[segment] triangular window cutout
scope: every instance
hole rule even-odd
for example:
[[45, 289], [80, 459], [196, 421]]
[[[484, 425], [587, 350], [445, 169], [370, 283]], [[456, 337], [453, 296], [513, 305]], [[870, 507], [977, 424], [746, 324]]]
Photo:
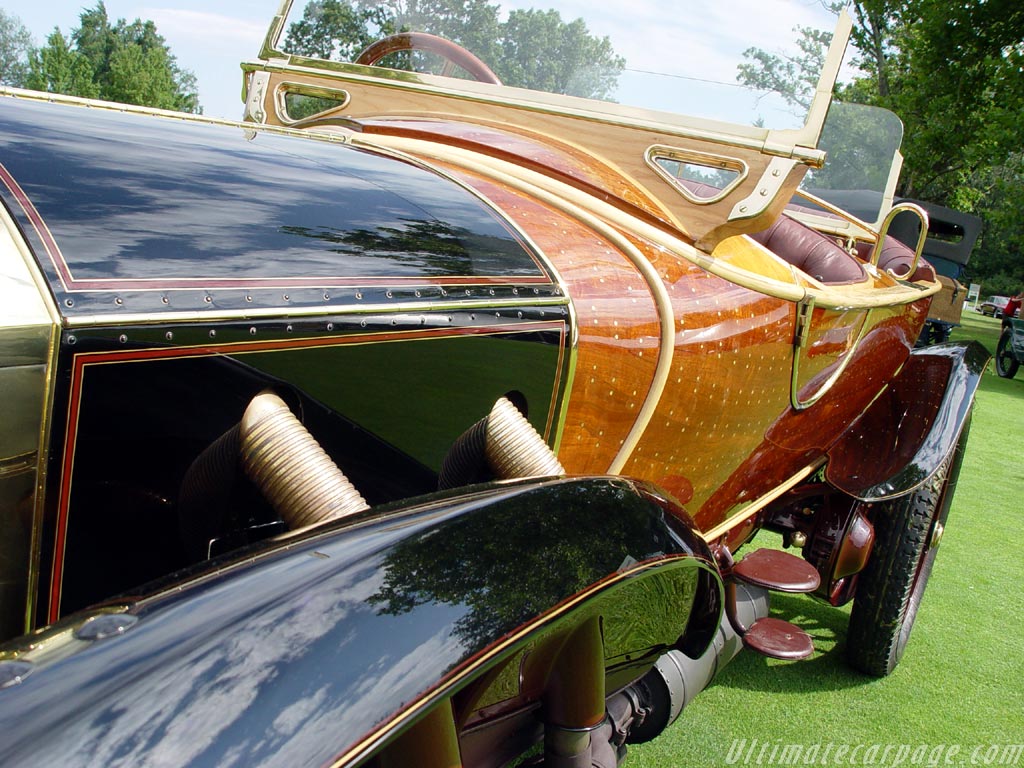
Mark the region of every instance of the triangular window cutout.
[[747, 175], [747, 167], [742, 161], [732, 158], [688, 150], [664, 147], [652, 147], [647, 154], [648, 163], [658, 174], [677, 187], [687, 199], [699, 204], [706, 204], [718, 201], [731, 192]]
[[283, 117], [286, 122], [291, 123], [302, 121], [344, 106], [349, 102], [349, 94], [342, 90], [328, 89], [302, 90], [282, 86], [278, 93], [278, 103]]

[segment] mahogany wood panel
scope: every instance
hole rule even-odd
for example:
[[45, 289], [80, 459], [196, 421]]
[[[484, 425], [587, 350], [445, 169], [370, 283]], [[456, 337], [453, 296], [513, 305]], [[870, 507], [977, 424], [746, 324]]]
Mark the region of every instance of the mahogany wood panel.
[[561, 180], [592, 193], [596, 192], [613, 204], [628, 203], [633, 214], [646, 213], [654, 219], [665, 220], [665, 212], [657, 201], [639, 186], [631, 183], [615, 170], [597, 158], [569, 144], [548, 138], [542, 141], [513, 125], [502, 128], [459, 122], [406, 118], [371, 119], [359, 120], [363, 134], [380, 133], [437, 142], [468, 149], [489, 156], [509, 161], [538, 172], [558, 176]]
[[[800, 365], [801, 396], [809, 398], [853, 350], [847, 369], [817, 404], [803, 411], [793, 410], [789, 401], [796, 305], [737, 286], [637, 238], [629, 238], [656, 268], [670, 296], [675, 316], [675, 347], [671, 376], [654, 416], [622, 474], [654, 481], [685, 504], [701, 529], [708, 531], [820, 458], [841, 433], [851, 425], [906, 360], [918, 329], [925, 319], [927, 301], [895, 308], [851, 311], [816, 309]], [[559, 457], [570, 473], [604, 473], [631, 427], [653, 377], [658, 354], [658, 317], [650, 292], [637, 270], [615, 247], [577, 222], [510, 189], [451, 167], [450, 171], [488, 198], [531, 236], [561, 274], [576, 308], [579, 337], [574, 382], [570, 390]], [[727, 539], [735, 546], [753, 529], [743, 522]]]
[[575, 372], [567, 403], [559, 459], [570, 474], [605, 474], [629, 433], [653, 381], [658, 356], [660, 320], [648, 287], [635, 266], [615, 246], [574, 220], [507, 187], [452, 167], [447, 170], [491, 200], [515, 223], [526, 231], [559, 273], [573, 301], [576, 318]]

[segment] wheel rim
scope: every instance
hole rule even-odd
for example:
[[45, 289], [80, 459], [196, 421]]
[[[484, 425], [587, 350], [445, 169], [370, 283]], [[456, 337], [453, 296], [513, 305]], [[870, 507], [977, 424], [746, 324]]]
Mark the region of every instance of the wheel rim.
[[995, 359], [996, 368], [997, 372], [1000, 376], [1007, 377], [1011, 375], [1011, 369], [1015, 373], [1015, 365], [1016, 361], [1009, 344], [1010, 336], [1008, 332], [1004, 332], [998, 343]]

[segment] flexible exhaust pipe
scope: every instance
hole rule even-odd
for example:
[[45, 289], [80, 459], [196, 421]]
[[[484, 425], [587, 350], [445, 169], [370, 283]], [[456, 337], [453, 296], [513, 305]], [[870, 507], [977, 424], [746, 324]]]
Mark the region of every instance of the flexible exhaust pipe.
[[369, 508], [368, 504], [279, 396], [269, 391], [264, 391], [251, 400], [242, 418], [240, 426], [242, 467], [291, 530], [302, 528], [345, 517]]
[[564, 475], [565, 471], [558, 459], [531, 424], [508, 398], [503, 396], [496, 401], [489, 414], [471, 427], [458, 438], [443, 461], [439, 476], [439, 489], [444, 490], [493, 479], [509, 479], [544, 476]]

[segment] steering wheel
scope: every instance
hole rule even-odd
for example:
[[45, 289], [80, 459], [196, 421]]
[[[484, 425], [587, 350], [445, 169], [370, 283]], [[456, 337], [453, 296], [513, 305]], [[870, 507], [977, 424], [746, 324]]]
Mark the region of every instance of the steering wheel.
[[[420, 50], [437, 54], [446, 60], [450, 65], [454, 64], [472, 75], [477, 81], [499, 85], [503, 84], [489, 67], [473, 54], [463, 47], [445, 38], [422, 32], [403, 32], [388, 36], [372, 44], [360, 53], [354, 63], [362, 65], [372, 66], [384, 57], [395, 52]], [[448, 74], [447, 67], [444, 74]]]

